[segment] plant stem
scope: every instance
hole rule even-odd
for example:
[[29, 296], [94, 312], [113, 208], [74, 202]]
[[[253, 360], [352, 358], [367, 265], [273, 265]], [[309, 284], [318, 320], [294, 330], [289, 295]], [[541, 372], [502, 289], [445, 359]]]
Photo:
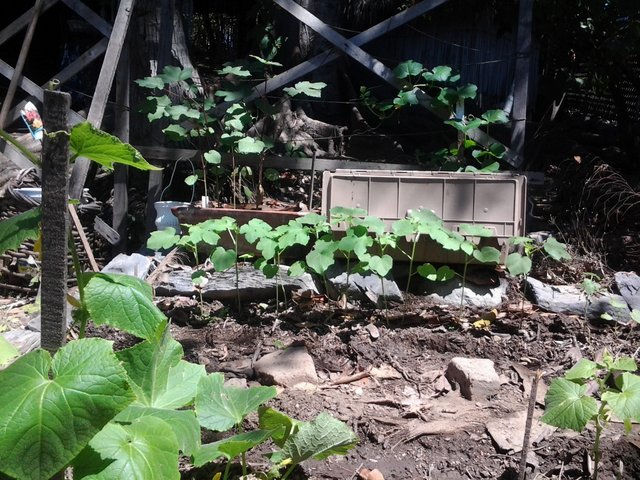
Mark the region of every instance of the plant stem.
[[229, 460], [226, 465], [223, 477], [224, 480], [228, 480], [229, 478], [230, 469], [231, 465], [231, 460]]
[[417, 234], [412, 246], [412, 251], [411, 251], [409, 267], [409, 272], [406, 286], [405, 293], [409, 293], [410, 284], [412, 275], [413, 275], [413, 266], [415, 254], [415, 250], [419, 239], [419, 234]]
[[[71, 253], [73, 266], [76, 277], [80, 299], [80, 304], [82, 309], [85, 310], [84, 295], [84, 288], [85, 286], [83, 276], [83, 270], [75, 246], [72, 233], [69, 231], [68, 243], [69, 241], [69, 249]], [[79, 338], [84, 338], [87, 322], [87, 315], [83, 313], [80, 316]]]
[[593, 448], [594, 461], [594, 465], [593, 480], [598, 480], [598, 472], [602, 454], [600, 446], [601, 435], [604, 429], [604, 424], [602, 423], [602, 419], [605, 418], [605, 413], [606, 403], [602, 402], [599, 410], [594, 420], [595, 426], [595, 436]]
[[286, 480], [291, 474], [297, 465], [298, 464], [292, 464], [281, 478], [281, 480]]
[[466, 276], [468, 264], [469, 257], [465, 252], [465, 260], [463, 269], [462, 282], [462, 286], [460, 306], [459, 313], [459, 318], [462, 319], [462, 316], [464, 308], [465, 293], [466, 281]]

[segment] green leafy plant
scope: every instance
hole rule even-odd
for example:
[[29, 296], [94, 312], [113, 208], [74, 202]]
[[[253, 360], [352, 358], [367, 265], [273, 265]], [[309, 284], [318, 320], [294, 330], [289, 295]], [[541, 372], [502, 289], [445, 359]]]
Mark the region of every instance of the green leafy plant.
[[[601, 443], [602, 434], [614, 416], [624, 422], [626, 433], [631, 432], [631, 421], [640, 421], [640, 377], [635, 374], [638, 364], [630, 357], [615, 358], [605, 350], [601, 360], [597, 361], [582, 359], [566, 372], [563, 378], [554, 379], [551, 383], [545, 399], [546, 411], [542, 418], [543, 422], [562, 428], [568, 428], [579, 432], [583, 431], [588, 423], [592, 422], [595, 429], [595, 436], [593, 448], [594, 465], [593, 478], [597, 480], [600, 462], [602, 458]], [[592, 395], [590, 385], [594, 385], [596, 388]]]
[[[153, 302], [151, 287], [140, 279], [123, 275], [98, 273], [84, 274], [76, 257], [74, 264], [80, 289], [80, 299], [73, 302], [74, 316], [80, 323], [79, 339], [71, 341], [52, 357], [46, 350], [36, 350], [16, 360], [0, 372], [0, 463], [1, 474], [27, 479], [47, 479], [71, 465], [75, 478], [106, 478], [110, 479], [153, 478], [180, 479], [178, 456], [201, 454], [201, 427], [219, 430], [240, 426], [245, 416], [276, 395], [273, 387], [259, 387], [246, 390], [223, 387], [221, 374], [206, 376], [203, 366], [184, 361], [182, 346], [170, 336], [167, 319]], [[153, 238], [160, 244], [168, 246], [181, 242], [193, 250], [199, 242], [216, 243], [221, 233], [228, 232], [237, 243], [237, 228], [234, 221], [224, 218], [211, 225], [192, 228], [184, 240], [172, 230]], [[39, 208], [0, 223], [0, 253], [38, 235]], [[86, 323], [91, 320], [97, 325], [108, 325], [138, 337], [140, 342], [129, 348], [114, 353], [112, 342], [97, 338], [84, 338]], [[237, 247], [230, 252], [214, 250], [212, 261], [217, 268], [227, 269], [237, 256]], [[282, 433], [266, 432], [247, 432], [254, 446], [275, 435], [282, 439]], [[0, 342], [0, 362], [9, 362], [16, 352]], [[227, 454], [232, 458], [250, 447], [239, 450], [241, 442], [228, 440]], [[103, 145], [106, 151], [131, 154], [130, 149], [112, 149], [110, 140]], [[84, 146], [100, 144], [107, 137], [101, 136], [96, 142], [84, 142]], [[100, 148], [96, 147], [88, 156], [100, 157]], [[145, 163], [135, 160], [130, 165], [146, 168]], [[331, 453], [341, 453], [337, 447]], [[109, 159], [107, 169], [114, 163]], [[330, 454], [325, 450], [317, 455]]]
[[[412, 276], [417, 274], [431, 281], [447, 281], [454, 277], [455, 273], [448, 267], [444, 266], [437, 268], [429, 263], [424, 264], [413, 270], [417, 244], [424, 234], [445, 248], [452, 247], [449, 240], [451, 232], [445, 228], [444, 223], [436, 214], [428, 210], [420, 209], [410, 211], [406, 218], [394, 222], [392, 226], [392, 231], [395, 236], [399, 251], [409, 259], [409, 271], [405, 291], [409, 292]], [[400, 245], [399, 240], [404, 238], [409, 242], [411, 247], [410, 251], [403, 249]]]
[[477, 117], [470, 115], [459, 116], [458, 108], [466, 99], [475, 99], [478, 88], [473, 84], [459, 84], [461, 77], [449, 66], [437, 66], [430, 69], [413, 60], [408, 60], [398, 64], [394, 70], [395, 76], [403, 86], [392, 101], [380, 101], [374, 97], [369, 89], [361, 86], [360, 95], [361, 101], [374, 113], [382, 118], [388, 116], [398, 109], [421, 104], [428, 93], [433, 99], [430, 106], [442, 112], [444, 117], [450, 118], [443, 123], [454, 128], [459, 134], [457, 142], [450, 146], [437, 151], [431, 156], [442, 168], [472, 172], [496, 172], [499, 168], [498, 160], [502, 158], [506, 150], [503, 144], [493, 143], [485, 148], [469, 137], [470, 132], [481, 127], [488, 129], [490, 125], [508, 122], [507, 114], [502, 110], [489, 110]]
[[524, 279], [522, 301], [522, 308], [524, 311], [524, 301], [526, 294], [527, 283], [526, 279], [531, 271], [533, 264], [533, 256], [537, 253], [541, 253], [557, 261], [570, 260], [571, 256], [568, 251], [566, 244], [557, 241], [554, 237], [550, 236], [541, 243], [536, 243], [534, 239], [529, 237], [516, 236], [510, 238], [508, 243], [510, 247], [520, 248], [520, 252], [516, 251], [509, 254], [506, 259], [505, 264], [508, 273], [514, 277], [521, 277]]

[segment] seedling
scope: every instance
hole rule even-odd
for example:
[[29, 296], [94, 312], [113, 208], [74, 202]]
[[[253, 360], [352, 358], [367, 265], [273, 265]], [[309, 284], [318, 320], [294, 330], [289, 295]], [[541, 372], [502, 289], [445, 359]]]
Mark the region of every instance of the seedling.
[[523, 253], [513, 252], [508, 255], [505, 264], [505, 266], [510, 275], [515, 277], [522, 276], [524, 280], [522, 300], [522, 312], [524, 312], [524, 300], [526, 296], [527, 278], [532, 268], [532, 258], [535, 253], [541, 252], [557, 261], [568, 260], [572, 258], [568, 252], [565, 244], [557, 241], [554, 237], [550, 236], [540, 245], [536, 244], [533, 238], [517, 236], [509, 239], [509, 245], [516, 247], [521, 247]]
[[[592, 451], [594, 459], [593, 479], [597, 480], [600, 462], [602, 457], [601, 444], [602, 433], [614, 417], [624, 422], [626, 434], [631, 431], [631, 421], [640, 421], [640, 377], [636, 375], [637, 365], [632, 357], [615, 358], [605, 350], [601, 360], [597, 361], [582, 359], [566, 372], [563, 378], [554, 379], [551, 383], [545, 399], [546, 411], [542, 418], [545, 423], [562, 428], [568, 428], [581, 433], [588, 423], [592, 422], [595, 429], [595, 437]], [[595, 384], [598, 388], [593, 394], [589, 393], [589, 384]]]

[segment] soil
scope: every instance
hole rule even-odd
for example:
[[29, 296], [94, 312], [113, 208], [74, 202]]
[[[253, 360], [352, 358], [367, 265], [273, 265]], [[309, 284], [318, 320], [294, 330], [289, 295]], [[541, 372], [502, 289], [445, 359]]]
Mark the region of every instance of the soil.
[[[308, 461], [299, 467], [292, 479], [357, 479], [360, 468], [378, 469], [386, 479], [517, 479], [521, 452], [499, 449], [486, 428], [487, 423], [528, 409], [530, 378], [538, 369], [545, 373], [537, 397], [543, 403], [545, 385], [575, 363], [579, 357], [596, 358], [605, 348], [614, 353], [636, 356], [640, 338], [640, 327], [587, 323], [579, 317], [545, 313], [517, 300], [489, 316], [466, 311], [470, 324], [481, 317], [491, 320], [489, 328], [462, 328], [457, 309], [431, 305], [419, 297], [410, 297], [405, 303], [386, 310], [371, 310], [364, 307], [343, 308], [337, 303], [317, 298], [299, 302], [277, 313], [272, 305], [250, 305], [243, 314], [212, 318], [198, 329], [184, 322], [184, 314], [171, 326], [174, 336], [184, 347], [186, 359], [204, 365], [209, 372], [222, 371], [227, 378], [245, 378], [249, 386], [258, 384], [247, 371], [247, 364], [267, 353], [294, 343], [304, 343], [312, 356], [320, 381], [316, 387], [282, 389], [270, 405], [300, 420], [310, 420], [320, 412], [327, 412], [349, 424], [360, 438], [357, 447], [343, 457], [331, 457], [323, 461]], [[580, 434], [550, 428], [532, 440], [527, 479], [588, 479], [588, 457], [594, 436], [591, 428]], [[503, 383], [498, 394], [486, 401], [467, 401], [442, 376], [450, 360], [456, 356], [491, 359]], [[640, 429], [635, 424], [631, 434], [624, 437], [622, 425], [612, 422], [602, 441], [604, 452], [600, 479], [640, 479]], [[210, 478], [222, 465], [198, 470], [185, 463], [183, 473], [185, 479]], [[256, 454], [248, 459], [257, 470], [265, 466], [264, 458]], [[125, 346], [131, 339], [117, 333], [117, 346]], [[99, 334], [113, 338], [115, 332], [102, 329]], [[340, 383], [355, 373], [360, 379]], [[247, 428], [255, 428], [255, 418], [249, 418]]]

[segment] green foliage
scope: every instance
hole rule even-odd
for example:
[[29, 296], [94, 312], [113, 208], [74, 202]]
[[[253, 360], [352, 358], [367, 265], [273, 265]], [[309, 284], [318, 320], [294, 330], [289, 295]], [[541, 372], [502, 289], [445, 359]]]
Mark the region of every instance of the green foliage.
[[220, 373], [214, 373], [200, 379], [195, 400], [195, 407], [200, 424], [204, 427], [214, 431], [226, 431], [240, 424], [247, 415], [257, 410], [259, 406], [276, 396], [276, 391], [274, 387], [261, 387], [241, 388], [224, 386], [224, 376]]
[[6, 365], [12, 361], [12, 360], [20, 355], [19, 351], [2, 335], [0, 335], [0, 367]]
[[449, 119], [443, 122], [462, 134], [454, 145], [439, 150], [432, 155], [432, 160], [438, 164], [440, 168], [481, 173], [496, 171], [499, 165], [496, 161], [502, 158], [507, 150], [503, 144], [495, 143], [484, 147], [468, 137], [470, 132], [482, 127], [487, 128], [492, 125], [506, 123], [509, 119], [503, 110], [489, 110], [477, 117], [470, 115], [459, 117], [456, 114], [459, 105], [467, 99], [475, 99], [478, 87], [472, 84], [459, 85], [460, 77], [450, 66], [436, 66], [430, 70], [420, 63], [413, 60], [408, 60], [398, 64], [393, 72], [402, 87], [392, 101], [380, 101], [374, 97], [369, 89], [361, 86], [360, 95], [362, 103], [378, 116], [385, 117], [399, 109], [423, 103], [427, 94], [434, 98], [430, 106], [442, 112], [444, 117]]
[[69, 148], [72, 153], [72, 159], [79, 157], [85, 157], [99, 164], [108, 170], [112, 170], [115, 163], [130, 166], [140, 170], [159, 170], [161, 169], [148, 163], [136, 149], [130, 145], [122, 142], [116, 137], [96, 128], [87, 122], [82, 122], [74, 126], [70, 131], [69, 144]]
[[[581, 432], [589, 422], [593, 422], [596, 432], [593, 449], [595, 459], [594, 478], [598, 478], [598, 468], [601, 457], [601, 435], [613, 416], [624, 422], [627, 433], [631, 431], [631, 421], [640, 421], [640, 377], [636, 375], [637, 365], [632, 357], [615, 357], [605, 351], [600, 361], [593, 361], [582, 359], [566, 372], [564, 378], [559, 378], [552, 381], [545, 400], [546, 408], [542, 421], [551, 425]], [[590, 385], [598, 387], [594, 393]], [[599, 396], [599, 403], [594, 396]]]
[[103, 427], [135, 398], [127, 381], [127, 375], [113, 353], [111, 343], [100, 339], [83, 339], [72, 342], [60, 349], [52, 359], [49, 353], [43, 350], [37, 350], [20, 358], [0, 373], [0, 384], [4, 386], [0, 391], [0, 471], [17, 478], [44, 479], [51, 477], [73, 459]]
[[290, 96], [305, 95], [314, 98], [320, 98], [322, 89], [327, 86], [325, 82], [316, 82], [302, 81], [296, 83], [294, 87], [286, 87], [282, 89]]
[[0, 255], [5, 253], [8, 250], [14, 250], [20, 247], [23, 242], [27, 240], [36, 240], [40, 234], [41, 208], [37, 207], [9, 218], [0, 222]]
[[92, 320], [98, 325], [107, 324], [125, 331], [141, 338], [149, 340], [157, 339], [166, 324], [166, 317], [154, 306], [152, 298], [152, 287], [145, 282], [134, 277], [124, 275], [96, 273], [87, 275], [89, 279], [86, 283], [84, 291], [84, 305]]

